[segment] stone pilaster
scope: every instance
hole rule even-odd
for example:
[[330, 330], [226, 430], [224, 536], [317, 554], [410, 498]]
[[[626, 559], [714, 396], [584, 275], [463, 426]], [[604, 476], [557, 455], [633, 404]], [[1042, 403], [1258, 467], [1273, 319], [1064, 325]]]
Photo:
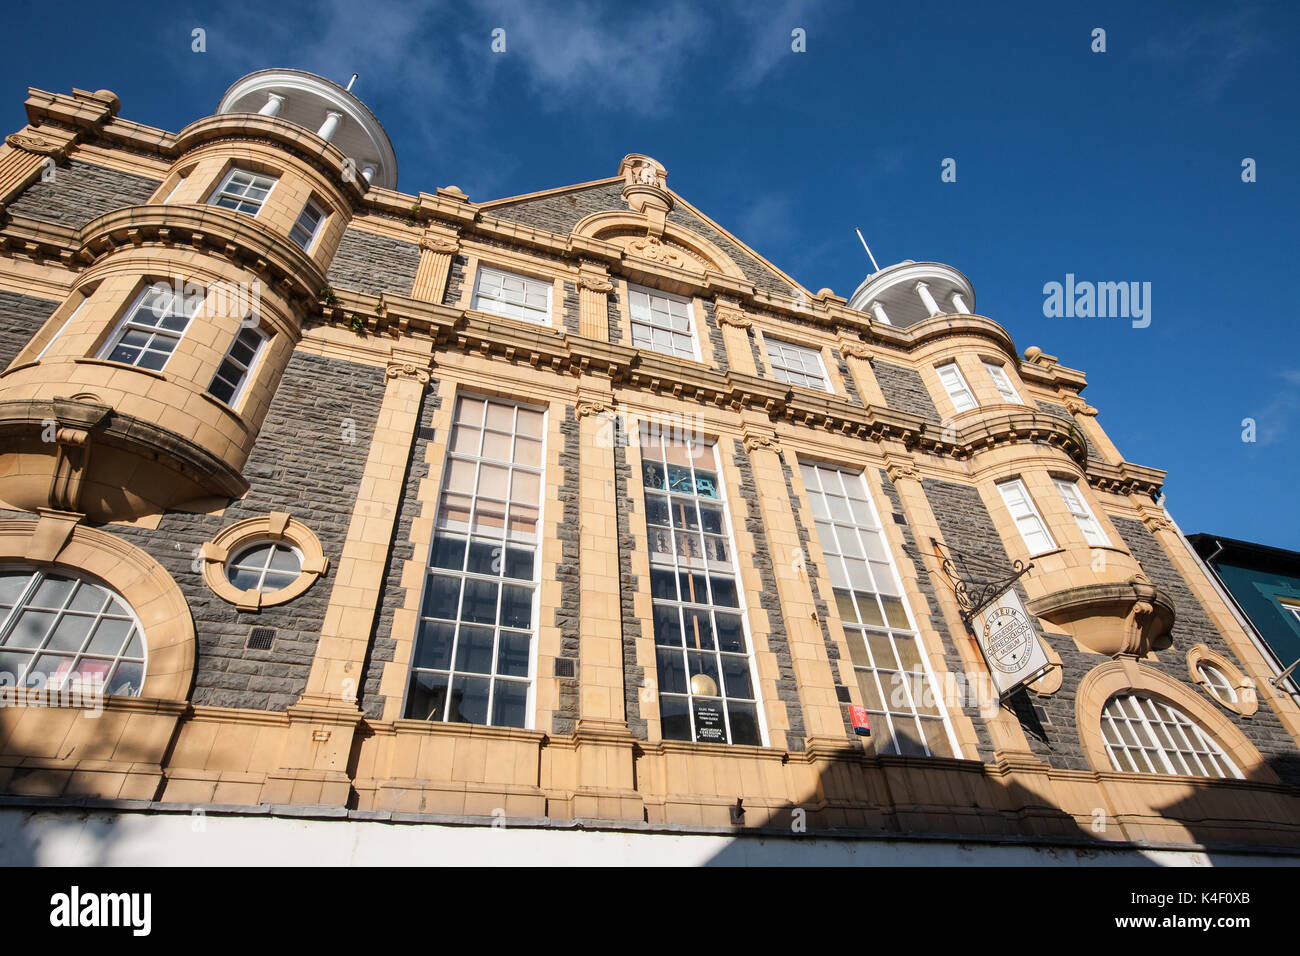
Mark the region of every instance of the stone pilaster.
[[858, 393], [865, 405], [881, 408], [888, 405], [871, 369], [872, 353], [868, 346], [854, 338], [842, 336], [837, 347], [844, 359]]
[[387, 370], [387, 383], [344, 546], [339, 560], [320, 638], [304, 692], [299, 701], [288, 709], [290, 724], [280, 771], [269, 775], [262, 802], [280, 802], [336, 804], [347, 797], [347, 762], [352, 744], [352, 733], [362, 717], [356, 700], [363, 678], [364, 660], [383, 589], [385, 563], [392, 537], [407, 464], [414, 441], [422, 395], [430, 380], [431, 358], [427, 351], [393, 347]]
[[605, 341], [609, 339], [609, 323], [607, 307], [609, 293], [614, 289], [605, 269], [585, 262], [581, 265], [578, 283], [579, 291], [580, 334], [585, 337]]
[[56, 129], [35, 131], [29, 130], [14, 133], [5, 138], [4, 146], [0, 148], [0, 208], [4, 205], [41, 174], [42, 170], [64, 159], [75, 138], [75, 134]]
[[756, 375], [757, 373], [750, 341], [752, 321], [737, 302], [724, 298], [719, 298], [716, 303], [716, 321], [721, 330], [728, 361], [732, 369], [745, 374]]
[[447, 286], [452, 261], [459, 249], [458, 235], [452, 231], [429, 228], [419, 241], [420, 257], [412, 290], [412, 297], [426, 302], [441, 303]]

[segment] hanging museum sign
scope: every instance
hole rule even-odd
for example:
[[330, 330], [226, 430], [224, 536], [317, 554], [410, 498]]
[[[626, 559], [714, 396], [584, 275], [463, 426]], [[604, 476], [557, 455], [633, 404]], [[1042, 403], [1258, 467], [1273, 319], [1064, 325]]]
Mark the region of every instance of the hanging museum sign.
[[1017, 688], [1038, 678], [1052, 667], [1036, 635], [1029, 615], [1015, 590], [1009, 588], [970, 617], [969, 624], [1000, 696], [1004, 697]]

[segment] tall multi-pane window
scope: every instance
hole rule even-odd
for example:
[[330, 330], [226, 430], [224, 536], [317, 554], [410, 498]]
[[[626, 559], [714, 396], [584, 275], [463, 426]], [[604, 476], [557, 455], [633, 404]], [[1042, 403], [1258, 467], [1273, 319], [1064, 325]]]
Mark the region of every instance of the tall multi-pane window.
[[801, 463], [800, 467], [837, 607], [844, 629], [863, 703], [867, 710], [877, 753], [952, 757], [954, 752], [953, 742], [937, 689], [917, 632], [913, 626], [884, 534], [862, 473], [826, 465]]
[[1102, 529], [1075, 482], [1062, 479], [1053, 479], [1055, 485], [1072, 516], [1073, 516], [1089, 545], [1104, 547], [1110, 544], [1108, 537]]
[[936, 370], [957, 412], [961, 412], [977, 407], [977, 402], [962, 373], [954, 362], [950, 362], [936, 367]]
[[694, 340], [692, 306], [687, 299], [653, 290], [629, 288], [629, 305], [634, 346], [648, 348], [670, 355], [691, 359], [697, 358]]
[[764, 338], [775, 378], [787, 383], [824, 391], [828, 391], [825, 372], [822, 361], [820, 350], [792, 344], [771, 338]]
[[209, 393], [231, 407], [237, 405], [242, 396], [250, 376], [267, 340], [267, 336], [258, 327], [243, 327], [236, 337], [216, 373], [209, 387]]
[[1033, 503], [1022, 481], [1015, 479], [996, 485], [1031, 555], [1036, 555], [1055, 549], [1056, 545], [1045, 523]]
[[543, 324], [550, 324], [552, 286], [549, 282], [480, 265], [472, 308], [492, 314]]
[[533, 709], [532, 684], [538, 572], [538, 536], [543, 464], [544, 412], [500, 399], [463, 396], [457, 399], [421, 607], [405, 711], [408, 718], [521, 727], [529, 726]]
[[1014, 404], [1024, 404], [1011, 382], [1003, 366], [997, 363], [985, 360], [983, 364], [1003, 401]]
[[1185, 714], [1162, 700], [1140, 694], [1122, 694], [1111, 698], [1102, 712], [1101, 728], [1106, 750], [1113, 767], [1118, 771], [1223, 778], [1241, 778], [1242, 774], [1218, 744]]
[[309, 251], [326, 217], [324, 210], [315, 200], [308, 200], [290, 231], [290, 238], [305, 251]]
[[99, 687], [108, 694], [139, 696], [143, 684], [147, 655], [144, 637], [134, 613], [116, 593], [83, 577], [30, 568], [0, 566], [0, 676], [0, 682], [37, 689], [63, 689], [79, 683], [83, 690]]
[[274, 177], [265, 176], [239, 169], [232, 169], [225, 177], [209, 199], [209, 204], [251, 215], [256, 216], [276, 182]]
[[185, 332], [193, 316], [203, 301], [203, 295], [179, 295], [165, 283], [159, 283], [148, 287], [139, 294], [100, 353], [99, 358], [156, 371], [162, 370]]
[[674, 440], [647, 426], [640, 432], [662, 735], [666, 739], [761, 745], [762, 734], [748, 637], [715, 446], [709, 441]]

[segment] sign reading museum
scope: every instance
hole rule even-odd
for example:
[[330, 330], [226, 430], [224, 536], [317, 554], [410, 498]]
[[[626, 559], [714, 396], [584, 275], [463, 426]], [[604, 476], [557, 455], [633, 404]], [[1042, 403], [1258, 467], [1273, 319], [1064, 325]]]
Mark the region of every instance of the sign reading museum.
[[1039, 677], [1052, 666], [1034, 632], [1030, 618], [1015, 589], [1009, 589], [977, 613], [971, 620], [971, 626], [999, 694], [1004, 697], [1018, 687]]

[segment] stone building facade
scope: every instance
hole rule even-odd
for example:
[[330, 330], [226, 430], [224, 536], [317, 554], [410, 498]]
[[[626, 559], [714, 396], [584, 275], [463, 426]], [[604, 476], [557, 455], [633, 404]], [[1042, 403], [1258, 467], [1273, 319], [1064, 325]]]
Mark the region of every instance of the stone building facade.
[[[1083, 395], [1085, 376], [978, 314], [970, 281], [946, 264], [905, 262], [872, 274], [851, 297], [807, 290], [670, 189], [660, 163], [633, 153], [606, 179], [479, 203], [454, 186], [403, 194], [383, 127], [353, 95], [311, 74], [270, 69], [239, 80], [212, 114], [173, 134], [122, 118], [112, 92], [28, 93], [28, 124], [0, 146], [0, 673], [0, 809], [86, 807], [138, 823], [205, 809], [232, 822], [305, 817], [320, 826], [409, 826], [413, 841], [448, 826], [638, 834], [874, 841], [921, 838], [990, 848], [1081, 846], [1092, 852], [1285, 854], [1300, 835], [1300, 711], [1208, 579], [1158, 500], [1164, 472], [1124, 460]], [[955, 588], [1014, 578], [1052, 668], [999, 701]], [[95, 720], [57, 695], [100, 689]], [[855, 735], [849, 708], [867, 709], [871, 736]], [[22, 825], [0, 832], [11, 851]]]

